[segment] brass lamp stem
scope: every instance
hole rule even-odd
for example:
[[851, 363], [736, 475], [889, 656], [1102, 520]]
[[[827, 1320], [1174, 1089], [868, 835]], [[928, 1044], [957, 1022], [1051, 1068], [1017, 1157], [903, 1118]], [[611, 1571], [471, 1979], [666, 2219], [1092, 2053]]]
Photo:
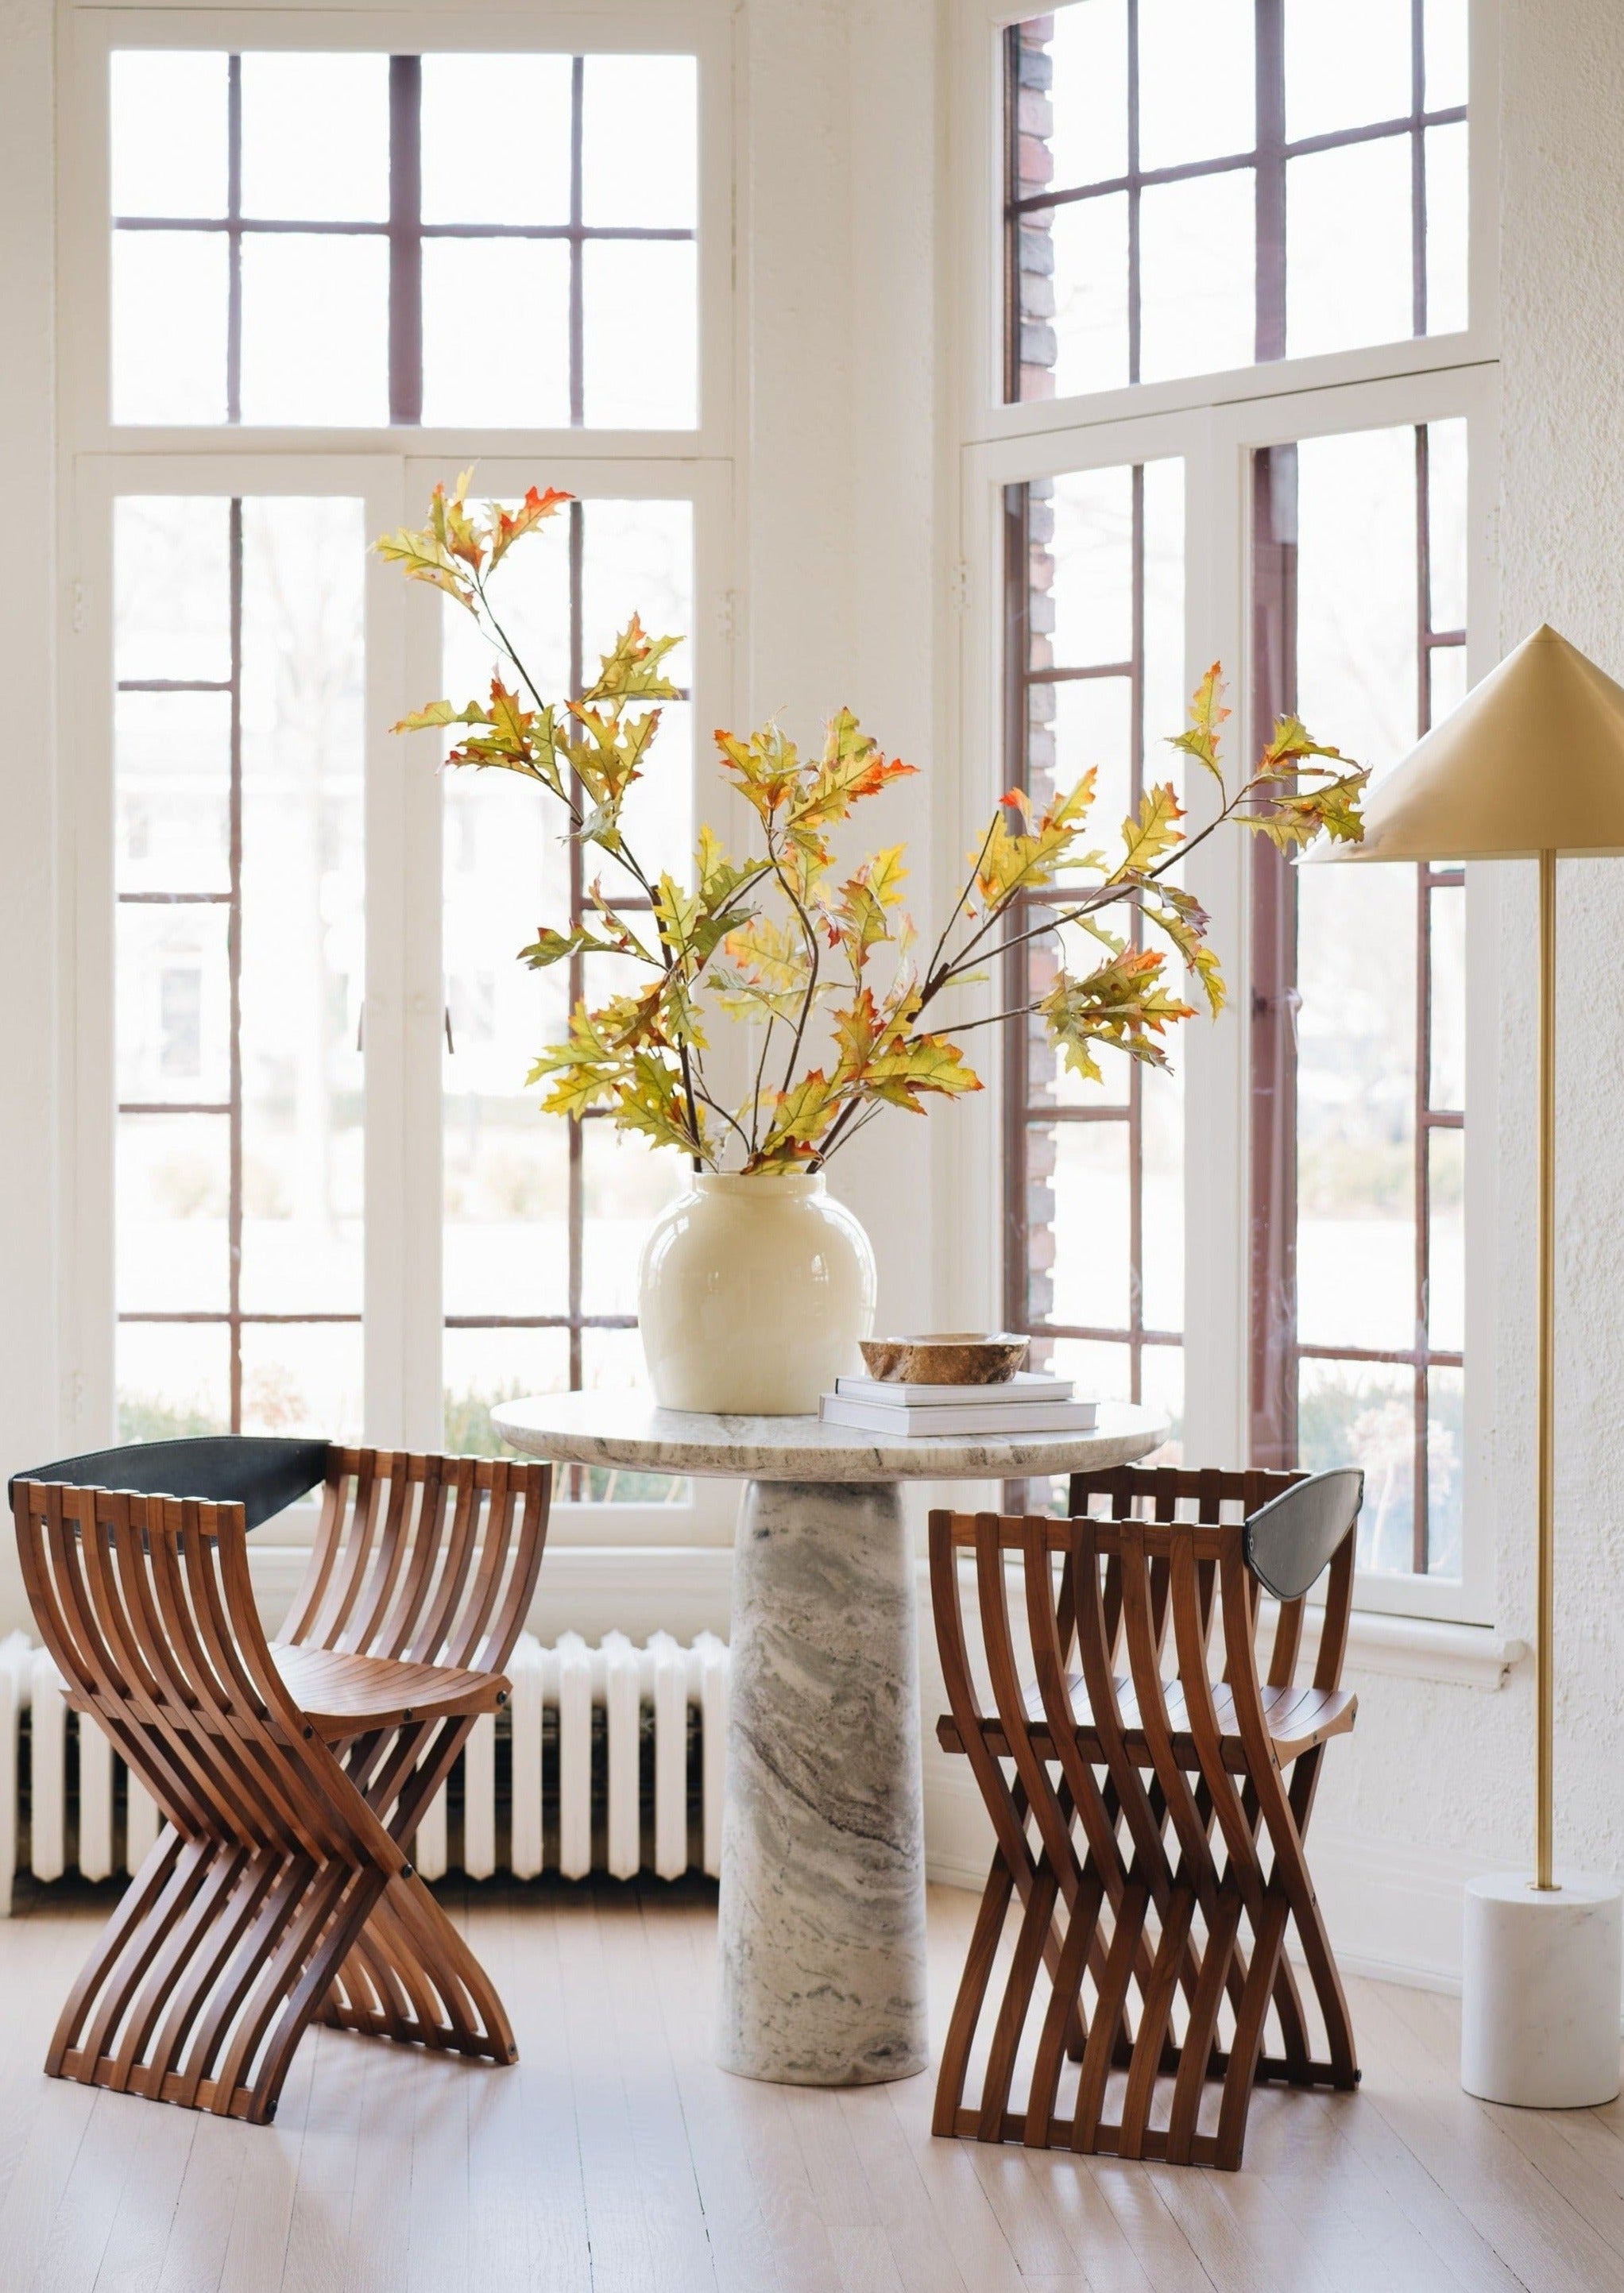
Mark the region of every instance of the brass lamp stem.
[[1536, 1834], [1536, 1889], [1552, 1891], [1554, 1770], [1555, 1251], [1556, 1014], [1556, 855], [1552, 849], [1539, 851], [1539, 902], [1538, 1357], [1538, 1561], [1536, 1663], [1537, 1740]]

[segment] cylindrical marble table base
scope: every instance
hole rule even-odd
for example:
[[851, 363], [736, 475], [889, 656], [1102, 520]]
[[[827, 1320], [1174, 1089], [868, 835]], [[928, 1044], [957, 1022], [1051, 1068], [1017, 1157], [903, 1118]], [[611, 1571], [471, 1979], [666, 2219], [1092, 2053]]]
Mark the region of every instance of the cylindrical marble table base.
[[733, 1594], [727, 1786], [720, 1889], [719, 2063], [738, 2075], [792, 2084], [844, 2086], [897, 2079], [924, 2069], [927, 2053], [922, 1819], [914, 1561], [894, 1484], [749, 1483], [736, 1538]]
[[1615, 1882], [1559, 1874], [1556, 1888], [1537, 1892], [1522, 1874], [1474, 1878], [1466, 1890], [1463, 1965], [1461, 2082], [1466, 2092], [1492, 2102], [1539, 2109], [1593, 2107], [1611, 2102], [1620, 2092], [1621, 1892]]

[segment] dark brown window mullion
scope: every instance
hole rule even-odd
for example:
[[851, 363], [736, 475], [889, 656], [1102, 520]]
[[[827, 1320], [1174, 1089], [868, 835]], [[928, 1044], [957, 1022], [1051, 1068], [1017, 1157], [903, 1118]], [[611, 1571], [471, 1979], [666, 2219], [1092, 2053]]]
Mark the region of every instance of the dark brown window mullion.
[[421, 422], [423, 393], [422, 317], [421, 58], [417, 55], [392, 55], [389, 71], [390, 158], [388, 390], [391, 424], [414, 426]]
[[584, 58], [578, 55], [572, 60], [571, 105], [569, 280], [568, 338], [570, 424], [573, 428], [584, 425], [583, 132], [584, 125]]
[[[1297, 1461], [1298, 1352], [1296, 1341], [1297, 1114], [1296, 1034], [1296, 886], [1291, 868], [1268, 840], [1258, 836], [1250, 846], [1250, 1175], [1248, 1427], [1251, 1462], [1287, 1468]], [[1253, 461], [1251, 741], [1254, 749], [1267, 737], [1276, 719], [1296, 706], [1296, 452], [1289, 444], [1259, 450]]]
[[228, 266], [226, 350], [226, 418], [229, 425], [240, 423], [242, 303], [241, 158], [242, 151], [241, 56], [233, 53], [227, 59], [227, 236]]

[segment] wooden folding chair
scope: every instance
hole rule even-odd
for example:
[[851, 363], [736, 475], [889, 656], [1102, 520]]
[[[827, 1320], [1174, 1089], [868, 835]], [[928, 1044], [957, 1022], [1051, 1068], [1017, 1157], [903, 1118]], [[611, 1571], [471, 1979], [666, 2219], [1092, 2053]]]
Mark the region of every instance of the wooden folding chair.
[[[1356, 1698], [1341, 1686], [1363, 1476], [1351, 1470], [1316, 1475], [1127, 1468], [1073, 1478], [1069, 1518], [931, 1513], [929, 1543], [936, 1627], [950, 1709], [937, 1730], [944, 1748], [969, 1758], [997, 1842], [941, 2060], [933, 2125], [936, 2135], [1238, 2168], [1255, 2082], [1352, 2088], [1360, 2077], [1346, 2005], [1303, 1847], [1328, 1738], [1352, 1728]], [[959, 1555], [972, 1560], [990, 1705], [978, 1689], [965, 1625]], [[1306, 1592], [1330, 1568], [1312, 1679], [1297, 1680]], [[1319, 2056], [1285, 1941], [1294, 1926], [1324, 2028]], [[1018, 1563], [1025, 1657], [1018, 1656], [1008, 1581]], [[1267, 1622], [1260, 1591], [1278, 1602], [1263, 1671], [1256, 1645]], [[1026, 2077], [1025, 2107], [1011, 2104], [1018, 2070]], [[979, 2099], [967, 2107], [966, 2085], [978, 2064]]]
[[[479, 1715], [506, 1703], [505, 1665], [532, 1600], [547, 1530], [551, 1468], [540, 1464], [387, 1454], [306, 1441], [231, 1437], [117, 1449], [44, 1468], [11, 1484], [23, 1576], [39, 1629], [80, 1712], [93, 1716], [167, 1819], [62, 2010], [45, 2065], [50, 2074], [263, 2123], [272, 2119], [296, 2046], [312, 2020], [506, 2062], [517, 2059], [511, 2029], [492, 1985], [410, 1861], [414, 1832]], [[249, 1582], [247, 1533], [320, 1485], [322, 1506], [306, 1576], [279, 1643], [266, 1641]]]

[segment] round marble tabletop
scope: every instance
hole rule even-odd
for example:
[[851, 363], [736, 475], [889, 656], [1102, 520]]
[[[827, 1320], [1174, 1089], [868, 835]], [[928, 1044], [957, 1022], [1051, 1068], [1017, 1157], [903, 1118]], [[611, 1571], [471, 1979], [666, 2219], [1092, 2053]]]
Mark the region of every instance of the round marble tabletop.
[[1008, 1437], [881, 1438], [805, 1416], [710, 1415], [662, 1410], [643, 1391], [606, 1390], [515, 1399], [492, 1410], [492, 1423], [511, 1446], [561, 1462], [606, 1465], [682, 1475], [821, 1485], [903, 1480], [996, 1479], [1107, 1467], [1140, 1459], [1165, 1436], [1167, 1422], [1150, 1410], [1116, 1403], [1100, 1404], [1096, 1431]]

